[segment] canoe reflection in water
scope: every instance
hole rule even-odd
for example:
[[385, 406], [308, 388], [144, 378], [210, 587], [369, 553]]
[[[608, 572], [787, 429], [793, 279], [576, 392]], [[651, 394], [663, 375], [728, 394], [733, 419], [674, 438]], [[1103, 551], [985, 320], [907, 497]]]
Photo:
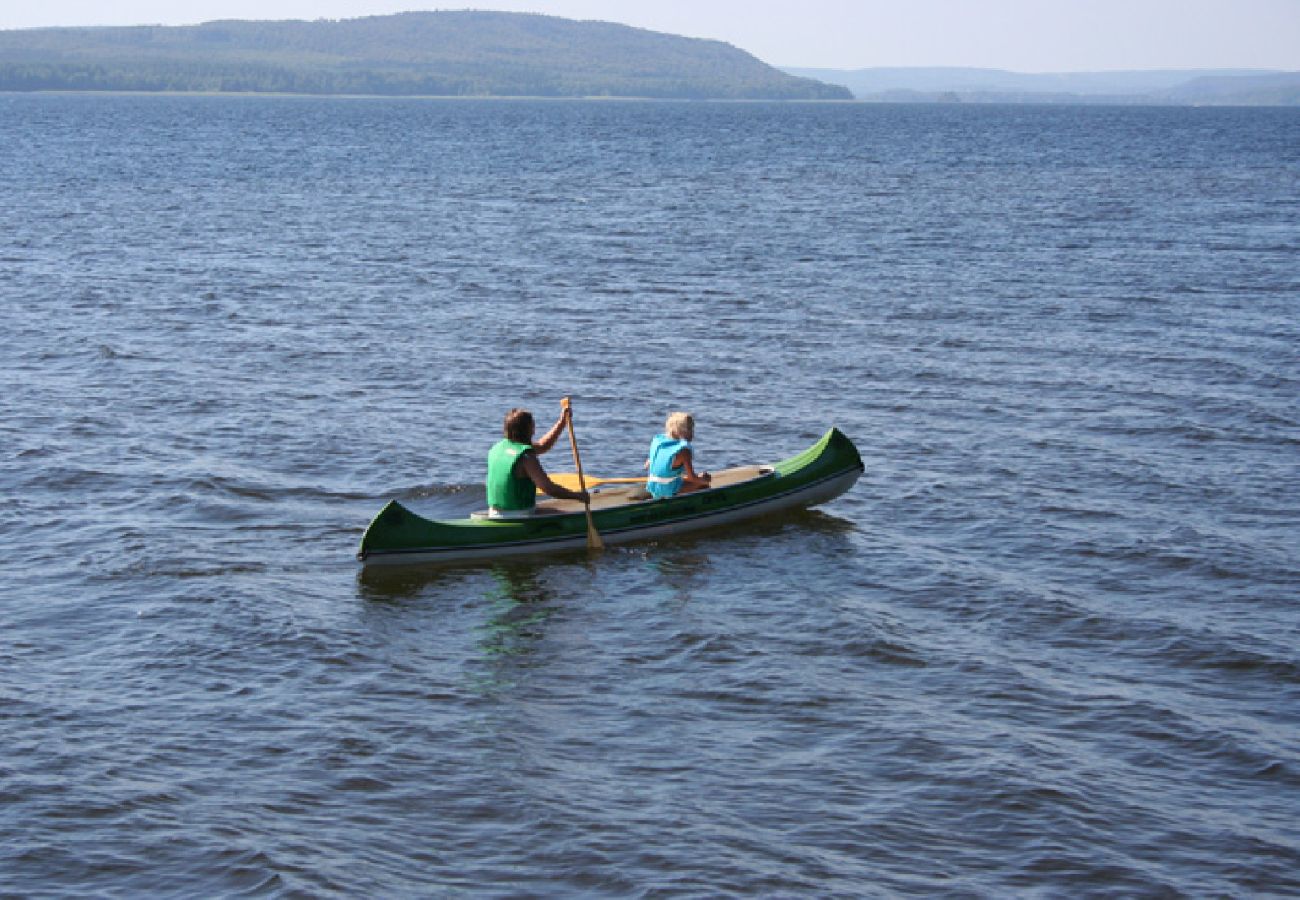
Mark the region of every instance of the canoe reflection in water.
[[496, 565], [490, 571], [496, 587], [488, 593], [491, 616], [479, 630], [479, 646], [488, 656], [517, 657], [526, 655], [532, 651], [536, 642], [544, 636], [544, 625], [556, 610], [557, 592], [546, 586], [544, 579], [535, 567]]

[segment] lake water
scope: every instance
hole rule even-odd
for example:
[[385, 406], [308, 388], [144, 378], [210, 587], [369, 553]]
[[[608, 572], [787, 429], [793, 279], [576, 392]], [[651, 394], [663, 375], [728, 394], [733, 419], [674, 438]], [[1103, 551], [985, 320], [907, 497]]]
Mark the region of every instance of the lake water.
[[[0, 896], [1297, 896], [1300, 879], [1300, 110], [622, 103], [0, 95], [0, 531], [5, 543], [0, 635]], [[353, 555], [366, 522], [391, 497], [430, 517], [457, 517], [482, 505], [484, 457], [509, 406], [528, 405], [546, 428], [571, 393], [585, 469], [605, 478], [636, 473], [667, 411], [693, 411], [702, 468], [774, 461], [802, 449], [833, 424], [858, 443], [867, 471], [851, 493], [817, 510], [698, 537], [504, 565], [362, 574]], [[573, 468], [564, 440], [543, 460], [557, 472]]]

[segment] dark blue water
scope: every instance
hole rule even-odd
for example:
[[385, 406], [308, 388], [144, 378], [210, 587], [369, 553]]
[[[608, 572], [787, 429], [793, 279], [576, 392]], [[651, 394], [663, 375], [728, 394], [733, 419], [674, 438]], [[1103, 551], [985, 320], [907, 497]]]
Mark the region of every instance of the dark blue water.
[[[0, 95], [0, 576], [0, 896], [1295, 896], [1300, 889], [1300, 118], [1298, 110], [483, 102]], [[858, 443], [868, 470], [854, 490], [826, 507], [708, 536], [511, 565], [361, 574], [353, 557], [362, 528], [389, 497], [431, 516], [458, 516], [482, 504], [482, 462], [507, 407], [529, 405], [547, 425], [571, 393], [586, 469], [602, 477], [633, 474], [666, 411], [692, 410], [703, 468], [782, 459], [836, 424]]]

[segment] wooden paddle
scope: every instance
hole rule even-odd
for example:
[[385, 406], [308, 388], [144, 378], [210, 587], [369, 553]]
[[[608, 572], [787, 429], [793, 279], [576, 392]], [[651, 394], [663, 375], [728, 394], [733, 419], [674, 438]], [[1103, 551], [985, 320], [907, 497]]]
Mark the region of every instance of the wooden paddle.
[[[563, 409], [570, 411], [569, 423], [569, 434], [572, 452], [578, 477], [579, 489], [585, 492], [586, 488], [580, 457], [573, 426], [570, 398], [565, 396], [561, 402]], [[592, 551], [604, 550], [603, 542], [594, 525], [589, 499], [584, 505], [586, 514], [587, 530], [587, 541], [588, 549]]]
[[[646, 476], [642, 475], [638, 477], [601, 478], [585, 476], [585, 486], [592, 487], [607, 484], [642, 484], [646, 482]], [[571, 490], [580, 489], [579, 473], [574, 472], [563, 472], [559, 473], [547, 473], [551, 480], [556, 484]]]

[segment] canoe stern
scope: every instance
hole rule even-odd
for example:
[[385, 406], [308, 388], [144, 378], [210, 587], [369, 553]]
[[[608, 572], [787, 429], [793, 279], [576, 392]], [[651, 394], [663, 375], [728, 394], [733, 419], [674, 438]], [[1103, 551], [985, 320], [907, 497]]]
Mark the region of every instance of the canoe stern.
[[783, 477], [807, 477], [811, 480], [833, 473], [844, 472], [855, 469], [860, 473], [864, 470], [864, 465], [853, 442], [837, 428], [832, 427], [814, 444], [802, 452], [775, 464], [773, 468]]

